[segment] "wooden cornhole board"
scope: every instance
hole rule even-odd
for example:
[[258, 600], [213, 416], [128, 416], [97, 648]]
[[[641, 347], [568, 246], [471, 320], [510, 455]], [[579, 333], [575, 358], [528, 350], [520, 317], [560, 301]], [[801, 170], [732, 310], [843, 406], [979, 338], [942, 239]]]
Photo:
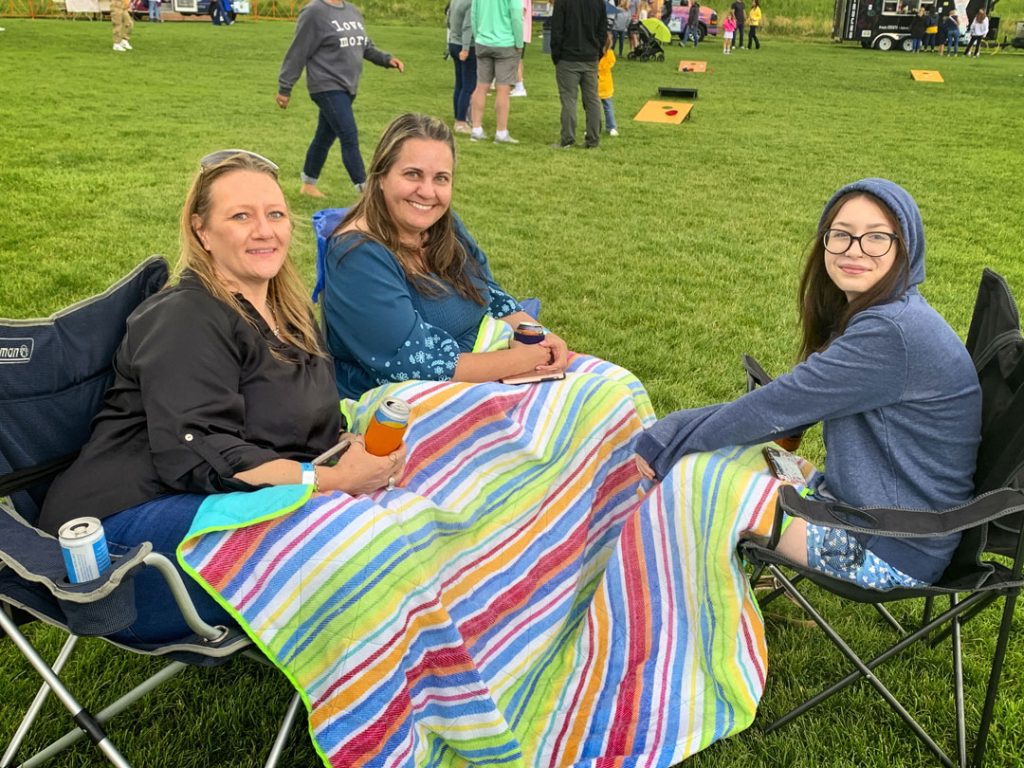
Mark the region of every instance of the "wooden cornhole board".
[[679, 124], [688, 117], [689, 113], [693, 107], [691, 103], [650, 100], [643, 107], [634, 117], [635, 121], [669, 124]]
[[702, 73], [706, 72], [707, 66], [707, 61], [680, 61], [678, 67], [678, 72], [691, 72]]
[[915, 81], [926, 82], [936, 82], [940, 83], [944, 82], [940, 72], [932, 70], [920, 70], [912, 69], [911, 72], [912, 76]]

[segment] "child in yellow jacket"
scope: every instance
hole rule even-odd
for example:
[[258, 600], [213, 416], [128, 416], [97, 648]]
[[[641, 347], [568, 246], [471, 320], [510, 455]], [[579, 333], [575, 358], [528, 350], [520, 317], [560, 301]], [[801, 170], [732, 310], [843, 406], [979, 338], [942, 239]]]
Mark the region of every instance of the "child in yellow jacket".
[[602, 103], [607, 133], [614, 138], [619, 136], [615, 119], [613, 105], [614, 84], [612, 74], [612, 69], [616, 62], [616, 57], [612, 47], [612, 34], [608, 32], [603, 54], [598, 64], [598, 95]]

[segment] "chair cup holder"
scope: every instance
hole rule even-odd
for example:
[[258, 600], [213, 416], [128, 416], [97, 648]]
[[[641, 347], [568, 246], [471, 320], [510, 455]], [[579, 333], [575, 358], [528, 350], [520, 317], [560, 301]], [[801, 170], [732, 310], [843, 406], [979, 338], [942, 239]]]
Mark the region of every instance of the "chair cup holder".
[[127, 579], [108, 595], [93, 602], [77, 603], [60, 599], [60, 604], [70, 631], [79, 636], [104, 636], [118, 632], [132, 625], [137, 619], [137, 611], [134, 588], [131, 579]]

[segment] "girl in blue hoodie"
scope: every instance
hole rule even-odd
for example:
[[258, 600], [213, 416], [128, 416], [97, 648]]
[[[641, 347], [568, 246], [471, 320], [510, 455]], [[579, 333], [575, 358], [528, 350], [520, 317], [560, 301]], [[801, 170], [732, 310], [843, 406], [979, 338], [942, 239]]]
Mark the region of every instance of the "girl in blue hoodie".
[[[772, 382], [729, 403], [679, 411], [660, 420], [638, 439], [639, 470], [651, 479], [663, 477], [684, 454], [766, 442], [823, 421], [828, 470], [815, 483], [814, 493], [853, 505], [939, 510], [963, 503], [972, 496], [977, 447], [980, 441], [981, 393], [973, 365], [959, 337], [917, 291], [925, 276], [925, 240], [918, 206], [905, 190], [887, 179], [863, 179], [841, 188], [827, 203], [805, 266], [799, 293], [803, 334], [799, 365]], [[926, 539], [890, 538], [821, 527], [793, 517], [784, 532], [778, 550], [789, 558], [836, 577], [879, 589], [932, 583], [941, 577], [959, 541], [959, 535]]]

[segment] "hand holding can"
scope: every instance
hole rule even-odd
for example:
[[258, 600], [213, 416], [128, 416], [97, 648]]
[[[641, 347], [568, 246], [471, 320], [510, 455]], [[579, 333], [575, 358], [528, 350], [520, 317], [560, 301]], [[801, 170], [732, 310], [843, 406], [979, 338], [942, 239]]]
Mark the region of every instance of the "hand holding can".
[[364, 436], [365, 451], [376, 456], [386, 456], [394, 452], [402, 443], [409, 418], [411, 410], [407, 402], [397, 398], [390, 398], [383, 400], [371, 419]]

